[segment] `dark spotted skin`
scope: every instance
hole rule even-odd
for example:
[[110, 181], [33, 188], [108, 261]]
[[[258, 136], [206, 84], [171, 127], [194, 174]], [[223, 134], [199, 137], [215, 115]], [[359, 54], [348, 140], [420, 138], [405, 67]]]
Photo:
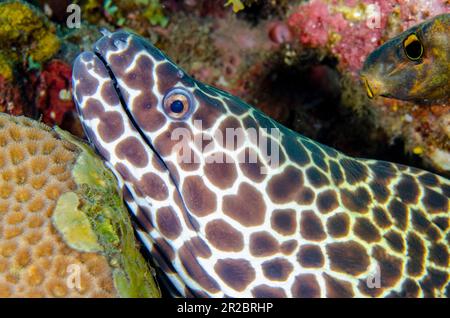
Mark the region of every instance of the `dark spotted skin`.
[[[94, 47], [95, 54], [87, 52], [79, 56], [74, 65], [74, 97], [88, 137], [116, 174], [124, 189], [126, 202], [141, 224], [137, 232], [175, 289], [183, 296], [212, 297], [432, 297], [447, 296], [449, 288], [449, 209], [450, 181], [428, 172], [387, 162], [352, 158], [306, 138], [282, 126], [247, 104], [224, 92], [196, 81], [186, 74], [157, 49], [140, 37], [121, 31], [102, 37]], [[185, 90], [192, 98], [188, 115], [181, 119], [172, 118], [163, 107], [163, 97], [174, 87]], [[179, 140], [171, 138], [181, 129], [188, 136], [210, 136], [210, 141], [197, 143], [190, 141], [184, 146], [194, 151], [191, 162], [180, 161]], [[219, 137], [229, 127], [246, 129], [233, 137], [234, 144], [222, 144]], [[264, 151], [263, 143], [276, 142], [279, 160], [278, 165], [272, 165], [270, 153]], [[251, 129], [273, 128], [279, 135], [268, 136], [265, 141], [251, 133]], [[227, 158], [224, 163], [211, 162], [211, 157]], [[375, 288], [369, 283], [377, 276], [380, 284]], [[253, 156], [255, 161], [241, 160]]]

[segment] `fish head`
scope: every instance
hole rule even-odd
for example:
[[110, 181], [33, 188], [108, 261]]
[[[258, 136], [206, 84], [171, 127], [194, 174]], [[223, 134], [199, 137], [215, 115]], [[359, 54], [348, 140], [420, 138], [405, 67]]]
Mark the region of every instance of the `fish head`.
[[448, 99], [450, 93], [448, 84], [450, 76], [449, 62], [450, 42], [448, 35], [450, 31], [449, 14], [445, 14], [426, 21], [409, 29], [388, 41], [373, 51], [366, 59], [360, 74], [368, 96], [372, 98], [380, 96], [419, 103], [428, 103]]

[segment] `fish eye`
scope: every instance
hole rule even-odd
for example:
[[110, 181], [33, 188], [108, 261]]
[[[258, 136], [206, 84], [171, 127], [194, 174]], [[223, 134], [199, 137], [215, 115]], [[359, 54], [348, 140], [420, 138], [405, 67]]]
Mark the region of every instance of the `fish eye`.
[[406, 55], [410, 60], [415, 61], [419, 60], [423, 55], [424, 51], [423, 45], [419, 39], [416, 34], [411, 34], [404, 40], [403, 45], [404, 50]]
[[192, 96], [190, 92], [184, 89], [180, 88], [176, 88], [171, 90], [164, 96], [163, 103], [163, 107], [166, 114], [170, 117], [174, 119], [182, 119], [189, 113], [192, 106]]

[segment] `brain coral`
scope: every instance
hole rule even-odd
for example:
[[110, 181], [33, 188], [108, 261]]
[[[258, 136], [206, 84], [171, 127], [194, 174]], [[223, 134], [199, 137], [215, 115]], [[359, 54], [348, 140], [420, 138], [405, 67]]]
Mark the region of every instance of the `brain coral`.
[[[122, 295], [117, 287], [120, 278], [115, 271], [119, 268], [122, 272], [120, 258], [114, 261], [107, 255], [112, 254], [110, 250], [104, 253], [100, 252], [106, 249], [100, 237], [97, 241], [87, 219], [74, 219], [78, 225], [74, 231], [66, 231], [68, 227], [55, 227], [54, 213], [60, 205], [60, 215], [70, 214], [70, 201], [60, 203], [60, 199], [71, 194], [76, 198], [75, 191], [78, 187], [72, 171], [81, 150], [74, 144], [59, 138], [56, 133], [44, 125], [23, 117], [16, 118], [0, 114], [0, 297], [113, 297]], [[72, 237], [67, 234], [81, 233], [84, 240], [91, 238], [91, 249], [73, 248], [78, 245], [67, 240]], [[136, 264], [141, 260], [136, 257]]]

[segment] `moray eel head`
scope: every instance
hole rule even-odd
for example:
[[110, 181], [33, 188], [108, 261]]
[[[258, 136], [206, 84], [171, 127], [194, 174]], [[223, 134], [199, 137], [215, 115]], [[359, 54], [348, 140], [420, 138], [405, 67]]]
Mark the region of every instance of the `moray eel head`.
[[[184, 139], [188, 144], [195, 131], [210, 128], [215, 122], [225, 121], [234, 114], [241, 114], [249, 110], [249, 106], [226, 93], [197, 81], [186, 73], [155, 47], [140, 37], [124, 31], [119, 31], [104, 35], [94, 46], [94, 52], [86, 52], [80, 55], [74, 66], [74, 84], [77, 104], [82, 106], [80, 112], [83, 117], [89, 119], [99, 112], [97, 103], [104, 105], [109, 101], [111, 107], [107, 110], [119, 120], [119, 111], [122, 118], [130, 120], [132, 125], [145, 137], [146, 142], [154, 153], [161, 158], [164, 164], [174, 178], [178, 174], [175, 168], [181, 161], [182, 166], [197, 166], [199, 162], [190, 162], [181, 151], [173, 161], [167, 158], [179, 141]], [[114, 120], [107, 120], [100, 126], [109, 133], [103, 133], [108, 141], [119, 138], [116, 133], [110, 136], [109, 130], [114, 130]], [[208, 145], [214, 146], [216, 139], [210, 138]], [[91, 138], [95, 138], [95, 134], [87, 133]], [[116, 106], [123, 105], [123, 110]], [[187, 143], [186, 149], [190, 147]]]
[[450, 42], [449, 38], [450, 30], [450, 14], [444, 14], [435, 17], [411, 28], [383, 44], [371, 53], [367, 58], [361, 71], [361, 77], [369, 98], [380, 96], [421, 103], [448, 101], [450, 93], [449, 89], [450, 69], [449, 65], [450, 57]]

